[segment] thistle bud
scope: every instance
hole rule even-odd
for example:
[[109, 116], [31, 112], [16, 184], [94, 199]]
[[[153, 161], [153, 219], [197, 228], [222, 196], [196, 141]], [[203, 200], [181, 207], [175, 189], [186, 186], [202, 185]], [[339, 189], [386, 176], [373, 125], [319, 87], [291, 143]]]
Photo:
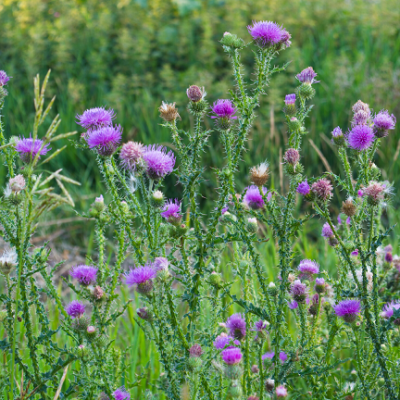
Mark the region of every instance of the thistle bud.
[[270, 282], [267, 289], [269, 295], [274, 296], [276, 296], [278, 291], [277, 290], [276, 286], [274, 282]]
[[85, 358], [88, 354], [88, 350], [85, 345], [81, 344], [82, 345], [79, 345], [77, 349], [77, 353], [80, 358]]
[[79, 331], [86, 331], [86, 330], [88, 327], [89, 323], [86, 317], [82, 315], [82, 316], [75, 317], [72, 323], [72, 326], [74, 330]]
[[342, 211], [346, 216], [351, 217], [355, 216], [357, 211], [357, 208], [352, 198], [348, 198], [345, 202], [342, 202]]
[[299, 162], [300, 157], [299, 153], [296, 149], [290, 148], [286, 151], [286, 152], [284, 156], [284, 160], [288, 163], [294, 166], [295, 165]]
[[103, 299], [105, 298], [105, 294], [103, 290], [100, 286], [96, 286], [92, 291], [92, 293], [91, 293], [94, 299], [98, 301]]
[[220, 274], [219, 274], [214, 271], [212, 272], [211, 273], [209, 279], [209, 284], [218, 290], [222, 288], [223, 286], [223, 280]]
[[23, 190], [25, 189], [25, 185], [26, 185], [23, 175], [18, 175], [13, 178], [10, 179], [8, 184], [10, 188], [13, 193], [17, 194]]
[[189, 87], [186, 92], [189, 99], [190, 100], [193, 102], [198, 102], [203, 99], [206, 93], [205, 92], [204, 88], [205, 87], [201, 88], [195, 85], [193, 85]]
[[92, 326], [88, 326], [86, 330], [86, 336], [87, 340], [92, 341], [96, 338], [97, 332], [96, 327]]
[[291, 117], [289, 121], [289, 130], [292, 131], [299, 131], [301, 127], [301, 124], [299, 120], [295, 117]]
[[242, 391], [240, 383], [236, 381], [233, 381], [229, 389], [229, 393], [232, 399], [239, 398], [241, 398], [242, 394]]
[[324, 278], [316, 278], [315, 285], [315, 291], [320, 294], [324, 293], [325, 291], [325, 282]]
[[104, 202], [104, 198], [103, 195], [100, 195], [100, 197], [96, 198], [94, 203], [93, 204], [94, 209], [98, 211], [98, 212], [102, 212], [106, 207]]
[[151, 322], [153, 318], [153, 317], [151, 313], [147, 307], [137, 308], [136, 312], [139, 318], [140, 318], [147, 321]]
[[237, 217], [229, 212], [227, 210], [221, 217], [221, 222], [225, 223], [226, 224], [235, 223], [237, 221]]
[[162, 192], [158, 190], [157, 190], [152, 193], [151, 202], [152, 206], [155, 208], [160, 208], [163, 206], [164, 202], [164, 197]]
[[121, 201], [120, 206], [121, 204], [121, 210], [124, 215], [126, 215], [130, 213], [130, 209], [129, 206], [126, 201]]
[[248, 220], [246, 226], [248, 232], [251, 233], [256, 233], [258, 229], [257, 219], [255, 218], [248, 218]]
[[253, 374], [257, 374], [259, 373], [259, 369], [258, 365], [252, 365], [251, 370], [251, 371]]
[[232, 34], [229, 32], [225, 32], [220, 42], [221, 42], [222, 45], [230, 47], [234, 49], [238, 49], [243, 47], [244, 46], [244, 42], [243, 39], [237, 37], [237, 35], [233, 34]]
[[290, 95], [286, 95], [285, 98], [284, 103], [285, 101], [284, 113], [288, 116], [294, 116], [296, 112], [296, 108], [295, 104], [296, 100], [296, 94], [288, 94]]
[[334, 143], [338, 146], [344, 146], [346, 143], [344, 135], [340, 127], [336, 127], [332, 132], [332, 139]]

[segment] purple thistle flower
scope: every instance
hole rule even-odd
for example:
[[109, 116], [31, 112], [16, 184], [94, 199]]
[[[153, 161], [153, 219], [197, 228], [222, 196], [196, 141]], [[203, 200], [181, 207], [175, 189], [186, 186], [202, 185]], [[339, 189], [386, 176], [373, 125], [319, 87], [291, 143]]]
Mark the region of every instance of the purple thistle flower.
[[299, 303], [303, 303], [306, 299], [307, 295], [307, 286], [304, 284], [298, 279], [299, 280], [294, 281], [290, 288], [290, 292], [294, 300]]
[[10, 79], [11, 77], [8, 76], [5, 71], [1, 70], [0, 71], [0, 87], [5, 86]]
[[124, 387], [120, 387], [112, 393], [113, 396], [115, 400], [130, 400], [130, 394], [126, 392]]
[[297, 301], [293, 300], [292, 302], [288, 303], [288, 307], [293, 310], [293, 309], [297, 309], [298, 308], [298, 304]]
[[395, 310], [396, 310], [400, 309], [400, 302], [398, 302], [392, 301], [384, 306], [382, 311], [381, 316], [382, 317], [386, 319], [390, 319], [393, 315]]
[[361, 310], [361, 305], [359, 300], [343, 300], [334, 307], [334, 312], [335, 310], [336, 315], [343, 318], [345, 322], [351, 323], [355, 321], [357, 317]]
[[356, 257], [359, 255], [359, 251], [360, 250], [356, 249], [355, 250], [351, 252], [351, 256]]
[[256, 322], [251, 330], [257, 332], [255, 339], [256, 341], [259, 337], [261, 338], [265, 338], [268, 333], [267, 328], [268, 324], [264, 321], [262, 320], [260, 320]]
[[374, 141], [375, 137], [374, 133], [371, 127], [367, 125], [355, 125], [352, 129], [347, 135], [347, 139], [349, 147], [359, 151], [365, 150], [365, 149], [369, 148]]
[[240, 363], [240, 362], [242, 358], [241, 350], [240, 349], [235, 347], [231, 347], [231, 348], [224, 349], [221, 354], [224, 362], [229, 365], [234, 365]]
[[172, 172], [175, 164], [176, 159], [172, 151], [167, 151], [165, 147], [158, 145], [153, 145], [149, 146], [146, 146], [144, 151], [143, 158], [146, 164], [146, 172], [150, 179], [157, 180], [163, 178]]
[[237, 313], [232, 315], [227, 319], [226, 323], [226, 327], [229, 331], [230, 336], [231, 336], [239, 340], [243, 339], [246, 335], [246, 323], [243, 317], [240, 313]]
[[43, 140], [38, 139], [34, 139], [30, 138], [21, 138], [15, 146], [15, 150], [20, 154], [20, 157], [23, 162], [28, 163], [34, 159], [40, 151], [39, 160], [41, 155], [46, 155], [51, 148], [49, 148], [49, 144], [47, 144], [42, 148], [41, 148], [43, 144]]
[[309, 194], [311, 191], [311, 189], [307, 181], [308, 180], [305, 180], [298, 185], [297, 190], [298, 193], [304, 196]]
[[287, 397], [287, 390], [283, 385], [279, 385], [276, 389], [276, 397], [278, 398], [283, 397], [283, 398]]
[[173, 200], [175, 201], [171, 200], [165, 204], [163, 208], [163, 212], [161, 212], [161, 216], [167, 220], [171, 224], [176, 226], [180, 224], [182, 217], [181, 213], [180, 215], [181, 209], [181, 204], [177, 199]]
[[287, 105], [291, 105], [295, 104], [296, 100], [296, 94], [289, 94], [285, 96], [285, 100], [284, 100], [286, 107]]
[[309, 84], [318, 83], [320, 82], [314, 79], [317, 75], [313, 69], [312, 67], [308, 67], [305, 69], [300, 73], [296, 75], [296, 77], [300, 82]]
[[71, 277], [78, 280], [81, 285], [87, 286], [92, 284], [96, 282], [98, 269], [96, 267], [84, 265], [78, 265], [73, 268], [70, 273]]
[[325, 282], [324, 278], [316, 278], [315, 282], [315, 286], [314, 288], [317, 293], [324, 293], [326, 288]]
[[340, 127], [337, 127], [333, 129], [332, 133], [332, 137], [335, 138], [339, 138], [343, 137], [343, 133]]
[[144, 145], [138, 142], [129, 141], [122, 146], [119, 156], [120, 157], [122, 166], [127, 169], [131, 170], [135, 169], [136, 165], [142, 160]]
[[[245, 194], [243, 198], [243, 203], [250, 208], [255, 210], [263, 208], [265, 204], [262, 196], [258, 187], [254, 185], [249, 186], [245, 189], [247, 189]], [[268, 193], [267, 197], [267, 201], [270, 201], [271, 197], [271, 193]], [[267, 189], [263, 187], [262, 190], [265, 196], [267, 193]]]
[[230, 335], [229, 337], [226, 333], [222, 333], [218, 336], [217, 336], [213, 344], [214, 344], [214, 347], [219, 350], [223, 350], [226, 346], [228, 346], [233, 339]]
[[302, 271], [302, 277], [309, 277], [313, 275], [314, 274], [318, 274], [319, 272], [319, 265], [314, 261], [307, 259], [303, 259], [305, 260], [301, 260], [298, 269], [301, 273]]
[[86, 139], [90, 149], [96, 148], [99, 154], [103, 156], [107, 156], [113, 154], [118, 146], [121, 140], [122, 134], [122, 129], [120, 125], [116, 126], [108, 126], [102, 127], [96, 130], [90, 131], [88, 133], [87, 139]]
[[[275, 355], [275, 352], [273, 351], [269, 351], [271, 352], [268, 352], [261, 356], [263, 361], [266, 359], [273, 359]], [[279, 358], [282, 363], [284, 363], [288, 358], [287, 354], [285, 352], [281, 351], [279, 354]]]
[[84, 305], [78, 301], [72, 301], [65, 309], [68, 315], [73, 319], [81, 317], [85, 312], [85, 305]]
[[247, 27], [249, 32], [252, 37], [257, 43], [260, 47], [270, 47], [282, 42], [286, 47], [290, 47], [290, 35], [287, 31], [277, 24], [273, 22], [269, 21], [260, 21], [258, 22], [253, 22], [253, 25]]
[[354, 115], [352, 121], [352, 125], [353, 127], [357, 125], [366, 125], [368, 122], [370, 117], [370, 113], [369, 111], [359, 110]]
[[373, 122], [375, 127], [384, 130], [390, 130], [394, 129], [396, 123], [396, 119], [394, 115], [392, 113], [391, 116], [387, 110], [382, 110], [377, 114], [375, 116]]
[[150, 293], [153, 287], [153, 280], [156, 276], [157, 272], [153, 267], [149, 265], [141, 266], [134, 269], [131, 269], [130, 272], [125, 275], [125, 283], [129, 286], [135, 286], [137, 292], [142, 294], [146, 294]]
[[156, 257], [153, 264], [153, 268], [157, 271], [168, 270], [169, 262], [167, 258], [163, 257]]
[[203, 351], [200, 345], [199, 344], [195, 344], [191, 346], [189, 350], [190, 357], [198, 358], [199, 357], [203, 354]]
[[[329, 224], [327, 223], [326, 222], [323, 226], [321, 236], [326, 238], [330, 238], [334, 237], [334, 233], [331, 228]], [[340, 215], [338, 216], [338, 220], [339, 222]], [[340, 225], [341, 223], [341, 219], [339, 223]]]
[[237, 119], [237, 116], [234, 115], [237, 111], [231, 100], [227, 99], [219, 99], [210, 107], [212, 111], [215, 115], [210, 116], [213, 119], [219, 118], [230, 119]]
[[112, 122], [115, 117], [115, 112], [111, 109], [107, 110], [103, 107], [98, 107], [96, 108], [88, 109], [81, 115], [76, 115], [77, 123], [83, 127], [88, 130], [92, 130], [103, 127], [110, 126], [112, 125]]

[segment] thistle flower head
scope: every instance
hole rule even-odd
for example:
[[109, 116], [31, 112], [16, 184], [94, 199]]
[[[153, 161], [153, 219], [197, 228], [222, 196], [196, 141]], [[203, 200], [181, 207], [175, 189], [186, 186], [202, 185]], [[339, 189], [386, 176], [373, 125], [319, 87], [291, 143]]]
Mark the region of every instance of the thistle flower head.
[[273, 22], [269, 21], [261, 21], [257, 22], [253, 22], [252, 26], [250, 25], [247, 27], [249, 32], [253, 39], [261, 47], [271, 47], [280, 43], [284, 44], [286, 48], [290, 46], [290, 34], [283, 28], [277, 24]]
[[364, 192], [363, 192], [373, 204], [378, 204], [381, 200], [385, 199], [384, 198], [386, 187], [383, 183], [375, 182], [376, 181], [371, 181], [368, 187], [364, 188]]
[[126, 391], [124, 387], [120, 387], [112, 393], [114, 400], [130, 400], [130, 394], [127, 392]]
[[336, 315], [344, 319], [345, 322], [351, 323], [355, 321], [357, 317], [361, 310], [361, 305], [359, 300], [344, 300], [340, 302], [333, 308], [336, 314]]
[[136, 166], [141, 160], [144, 152], [144, 145], [138, 142], [129, 141], [122, 146], [121, 150], [119, 155], [121, 160], [121, 165], [126, 169], [131, 170], [135, 170]]
[[371, 146], [375, 139], [375, 136], [373, 130], [370, 126], [366, 125], [355, 125], [352, 129], [347, 135], [347, 139], [349, 147], [356, 150], [361, 151], [365, 150]]
[[288, 163], [292, 165], [296, 165], [299, 161], [300, 157], [299, 153], [296, 149], [292, 148], [289, 148], [286, 152], [284, 156], [284, 160]]
[[384, 306], [381, 315], [382, 318], [388, 319], [392, 317], [394, 313], [394, 311], [400, 309], [400, 302], [396, 301], [392, 301]]
[[321, 236], [326, 238], [330, 238], [334, 237], [334, 233], [329, 224], [330, 223], [325, 223], [322, 228], [322, 231]]
[[169, 262], [167, 258], [163, 257], [156, 257], [153, 263], [153, 268], [157, 271], [168, 270]]
[[362, 110], [357, 111], [353, 116], [352, 122], [352, 126], [361, 125], [365, 125], [369, 122], [370, 114], [369, 112]]
[[301, 259], [299, 266], [298, 265], [298, 270], [303, 274], [308, 276], [319, 273], [319, 264], [314, 261], [307, 259], [303, 259], [302, 261]]
[[117, 148], [121, 140], [122, 134], [122, 129], [120, 125], [116, 126], [107, 126], [101, 127], [95, 130], [89, 131], [86, 138], [88, 145], [90, 149], [96, 148], [99, 155], [106, 156], [113, 154]]
[[377, 114], [376, 114], [373, 120], [374, 126], [380, 129], [386, 130], [390, 130], [394, 129], [396, 123], [396, 119], [394, 115], [392, 113], [391, 116], [387, 110], [382, 110]]
[[267, 162], [263, 162], [257, 166], [252, 167], [250, 171], [250, 178], [253, 183], [257, 186], [262, 186], [267, 182], [269, 173], [268, 167], [269, 169], [269, 165]]
[[146, 164], [146, 172], [150, 179], [157, 180], [163, 178], [172, 172], [175, 165], [176, 160], [174, 155], [172, 151], [168, 151], [164, 146], [151, 145], [153, 146], [146, 146], [144, 153], [142, 157]]
[[85, 312], [85, 305], [84, 305], [78, 301], [72, 301], [65, 309], [68, 315], [73, 319], [81, 317]]
[[315, 283], [315, 291], [318, 293], [324, 293], [325, 289], [325, 282], [324, 278], [316, 278]]
[[223, 361], [228, 365], [234, 365], [239, 364], [242, 358], [242, 354], [240, 349], [235, 347], [231, 347], [231, 348], [224, 349], [221, 354]]
[[18, 193], [25, 189], [25, 187], [26, 183], [24, 178], [23, 175], [19, 174], [9, 180], [8, 186], [13, 193]]
[[199, 344], [195, 344], [191, 346], [189, 350], [190, 357], [200, 357], [203, 353], [203, 351], [200, 345]]
[[47, 154], [51, 149], [47, 143], [42, 149], [43, 140], [38, 139], [34, 139], [30, 138], [22, 138], [17, 142], [15, 146], [15, 150], [20, 154], [20, 157], [23, 162], [28, 163], [34, 159], [39, 152], [39, 157]]
[[304, 284], [299, 280], [295, 280], [297, 281], [294, 281], [290, 288], [290, 293], [293, 299], [297, 302], [302, 303], [306, 300], [307, 294], [307, 288], [306, 284]]
[[300, 82], [309, 84], [318, 83], [320, 82], [314, 79], [317, 75], [313, 69], [312, 67], [307, 67], [300, 73], [296, 75], [296, 77]]
[[204, 88], [205, 87], [201, 88], [195, 85], [193, 85], [189, 87], [186, 92], [189, 99], [190, 100], [193, 102], [198, 102], [203, 99], [206, 95], [206, 93]]
[[153, 280], [156, 276], [157, 272], [151, 265], [146, 265], [144, 266], [140, 266], [134, 269], [131, 269], [130, 272], [125, 275], [125, 283], [129, 286], [135, 286], [137, 292], [144, 294], [150, 293], [153, 287]]
[[298, 185], [297, 190], [298, 193], [304, 196], [308, 195], [311, 191], [311, 189], [307, 181], [308, 180], [305, 180]]
[[237, 116], [234, 115], [237, 111], [231, 100], [227, 99], [218, 99], [211, 107], [212, 113], [215, 113], [210, 117], [213, 119], [219, 118], [224, 119], [237, 119]]
[[84, 265], [76, 265], [70, 272], [70, 276], [73, 278], [78, 280], [80, 284], [85, 285], [83, 286], [88, 286], [96, 282], [98, 269], [96, 267]]
[[362, 111], [366, 112], [370, 114], [370, 109], [368, 104], [364, 103], [360, 100], [359, 100], [353, 105], [352, 110], [354, 114], [355, 114], [360, 111]]
[[325, 201], [329, 200], [332, 196], [332, 192], [333, 188], [329, 180], [323, 178], [313, 183], [311, 189], [314, 193], [320, 200]]
[[174, 200], [170, 200], [165, 204], [163, 208], [163, 212], [161, 212], [161, 216], [167, 220], [167, 221], [173, 225], [179, 225], [181, 221], [182, 217], [181, 212], [181, 203], [176, 199]]
[[246, 335], [246, 323], [243, 317], [240, 313], [237, 313], [232, 315], [227, 319], [226, 323], [226, 327], [229, 331], [230, 336], [231, 336], [239, 340], [243, 339]]
[[[273, 359], [275, 355], [275, 352], [273, 351], [269, 351], [271, 352], [268, 352], [261, 356], [263, 361], [266, 359]], [[279, 358], [282, 364], [283, 363], [289, 358], [285, 352], [281, 351], [279, 354]]]
[[180, 116], [176, 107], [175, 106], [176, 103], [171, 103], [169, 104], [162, 101], [162, 103], [160, 107], [159, 106], [160, 117], [166, 121], [167, 122], [171, 122], [175, 120], [180, 117]]
[[296, 94], [289, 94], [285, 96], [285, 100], [284, 101], [286, 106], [290, 105], [294, 105], [296, 101]]
[[336, 139], [344, 137], [343, 133], [340, 127], [339, 126], [335, 128], [334, 128], [332, 132], [332, 136], [335, 140]]
[[98, 107], [86, 110], [82, 115], [76, 115], [77, 123], [84, 128], [88, 130], [94, 130], [102, 127], [111, 126], [112, 122], [115, 117], [115, 112], [111, 109], [108, 110], [103, 107]]
[[[245, 194], [243, 198], [243, 203], [250, 208], [255, 210], [263, 208], [265, 204], [264, 201], [263, 197], [260, 193], [260, 191], [258, 187], [254, 185], [251, 186], [246, 188], [247, 189]], [[267, 193], [267, 189], [263, 187], [261, 192], [263, 192], [265, 196]], [[268, 201], [269, 201], [271, 197], [271, 193], [268, 193], [267, 200]]]
[[8, 76], [5, 71], [1, 70], [0, 71], [0, 87], [5, 86], [7, 84], [11, 77]]
[[232, 341], [233, 343], [233, 338], [225, 333], [222, 333], [218, 336], [217, 336], [213, 344], [214, 344], [214, 347], [219, 350], [222, 350], [227, 346], [231, 344]]
[[288, 396], [287, 390], [283, 385], [279, 385], [276, 389], [276, 397], [279, 398], [284, 398]]
[[346, 216], [351, 217], [355, 215], [357, 211], [357, 208], [351, 197], [350, 197], [344, 202], [342, 202], [342, 211]]

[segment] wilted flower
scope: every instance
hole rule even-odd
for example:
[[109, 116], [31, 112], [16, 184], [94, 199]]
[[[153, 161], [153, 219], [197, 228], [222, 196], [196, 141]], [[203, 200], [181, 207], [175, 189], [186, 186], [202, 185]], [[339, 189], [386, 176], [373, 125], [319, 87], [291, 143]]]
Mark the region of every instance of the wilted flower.
[[39, 160], [41, 155], [46, 155], [51, 148], [49, 148], [49, 144], [43, 145], [43, 140], [38, 139], [34, 139], [30, 138], [23, 138], [18, 141], [15, 146], [16, 151], [20, 154], [20, 157], [23, 162], [28, 163], [34, 159], [39, 152]]
[[240, 349], [235, 347], [231, 347], [231, 348], [224, 349], [221, 354], [223, 361], [228, 365], [234, 365], [240, 363], [240, 362], [242, 358], [241, 350]]
[[12, 192], [17, 194], [24, 189], [26, 184], [23, 175], [19, 174], [9, 180], [8, 186]]
[[299, 153], [296, 149], [290, 148], [286, 151], [286, 152], [284, 156], [284, 160], [288, 163], [292, 165], [296, 165], [299, 161], [300, 157]]
[[78, 301], [72, 301], [65, 309], [68, 315], [72, 317], [73, 319], [81, 317], [85, 312], [85, 306], [81, 303]]
[[371, 113], [361, 110], [354, 114], [352, 121], [352, 125], [353, 127], [357, 125], [365, 125], [369, 122], [370, 114]]
[[96, 108], [88, 109], [81, 115], [76, 115], [77, 123], [83, 127], [88, 130], [92, 130], [112, 125], [112, 122], [115, 117], [115, 112], [111, 109], [107, 110], [101, 106]]
[[175, 226], [179, 225], [182, 219], [182, 215], [180, 214], [181, 210], [181, 204], [176, 198], [175, 201], [171, 200], [165, 204], [163, 208], [163, 212], [161, 212], [161, 216], [164, 218], [170, 223]]
[[370, 126], [366, 125], [357, 125], [352, 128], [352, 130], [348, 133], [347, 138], [348, 144], [350, 148], [360, 151], [365, 150], [371, 146], [375, 139], [375, 136], [373, 130]]
[[250, 177], [252, 182], [257, 186], [262, 186], [266, 183], [268, 179], [269, 172], [268, 170], [269, 166], [267, 162], [263, 162], [257, 166], [252, 167], [250, 171]]
[[160, 116], [160, 117], [166, 121], [169, 122], [173, 121], [180, 117], [178, 111], [175, 106], [176, 103], [172, 103], [170, 104], [164, 102], [164, 100], [159, 108]]
[[333, 188], [329, 180], [323, 178], [313, 183], [311, 189], [313, 192], [320, 200], [325, 201], [329, 200], [332, 196], [332, 192]]
[[231, 336], [239, 340], [243, 339], [246, 335], [246, 323], [243, 317], [240, 313], [236, 313], [238, 314], [234, 314], [227, 319], [226, 323], [226, 327], [229, 331], [230, 336]]
[[96, 282], [98, 269], [96, 267], [84, 265], [79, 265], [74, 267], [70, 273], [71, 277], [78, 280], [81, 285], [87, 286], [92, 284]]
[[382, 183], [371, 181], [369, 185], [369, 186], [364, 189], [364, 195], [366, 195], [371, 203], [376, 205], [377, 204], [382, 200], [384, 199], [385, 191], [387, 189], [385, 185]]
[[163, 178], [172, 172], [175, 165], [176, 160], [174, 155], [172, 151], [167, 152], [166, 148], [162, 146], [153, 145], [151, 146], [146, 146], [144, 153], [142, 157], [146, 164], [146, 172], [150, 179], [157, 180]]
[[112, 393], [114, 394], [112, 394], [115, 400], [130, 400], [130, 394], [126, 392], [124, 387], [121, 387]]
[[120, 125], [116, 126], [105, 126], [92, 131], [88, 132], [86, 139], [90, 149], [96, 148], [98, 154], [104, 156], [108, 156], [114, 153], [118, 146], [121, 140], [122, 134], [122, 129]]
[[129, 141], [122, 146], [120, 153], [121, 165], [125, 168], [131, 170], [136, 169], [137, 164], [141, 161], [144, 151], [144, 145], [138, 142]]
[[355, 215], [357, 210], [357, 208], [351, 197], [344, 202], [342, 202], [342, 211], [346, 216], [351, 217]]
[[359, 300], [344, 300], [340, 302], [334, 307], [334, 310], [336, 314], [336, 315], [344, 319], [345, 322], [351, 323], [355, 321], [357, 317], [361, 310], [361, 305]]
[[199, 344], [195, 344], [190, 347], [189, 352], [190, 357], [200, 357], [203, 353], [203, 351], [200, 345]]
[[134, 285], [137, 291], [142, 294], [149, 294], [153, 287], [153, 280], [156, 276], [157, 272], [153, 267], [149, 265], [141, 266], [134, 269], [130, 270], [130, 272], [125, 275], [125, 281], [128, 286], [132, 286]]
[[[263, 208], [265, 204], [264, 201], [263, 197], [260, 193], [260, 191], [258, 187], [254, 185], [251, 186], [246, 188], [247, 189], [245, 194], [243, 198], [243, 203], [250, 208], [255, 210]], [[262, 188], [262, 192], [263, 192], [265, 196], [267, 194], [267, 190], [266, 188]], [[271, 193], [268, 193], [267, 197], [267, 201], [269, 201], [271, 197]]]
[[357, 113], [359, 111], [364, 111], [368, 113], [370, 113], [369, 105], [365, 103], [364, 103], [360, 100], [359, 100], [353, 105], [352, 109], [354, 113]]
[[163, 257], [156, 257], [153, 263], [153, 268], [157, 271], [168, 270], [169, 262], [167, 258]]

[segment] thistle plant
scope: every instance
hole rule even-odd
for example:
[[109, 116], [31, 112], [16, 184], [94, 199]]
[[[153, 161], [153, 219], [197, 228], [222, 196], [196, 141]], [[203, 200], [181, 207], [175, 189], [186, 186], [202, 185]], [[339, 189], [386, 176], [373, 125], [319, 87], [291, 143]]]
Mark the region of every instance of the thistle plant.
[[[11, 360], [8, 380], [25, 373], [20, 395], [12, 384], [8, 398], [26, 398], [27, 389], [34, 388], [28, 397], [49, 398], [63, 385], [67, 366], [73, 368], [70, 381], [65, 383], [64, 398], [128, 400], [137, 381], [130, 381], [123, 372], [128, 362], [124, 351], [109, 337], [112, 326], [134, 302], [137, 309], [134, 320], [157, 350], [163, 370], [148, 399], [162, 393], [169, 399], [222, 399], [335, 398], [398, 399], [400, 304], [396, 296], [400, 274], [400, 260], [384, 242], [390, 238], [391, 228], [385, 230], [381, 216], [390, 198], [392, 184], [381, 180], [381, 172], [374, 162], [374, 154], [396, 125], [396, 118], [385, 110], [374, 114], [366, 103], [356, 101], [349, 130], [338, 127], [331, 131], [344, 176], [328, 172], [315, 178], [304, 174], [302, 143], [307, 132], [306, 121], [313, 108], [311, 102], [318, 89], [317, 73], [310, 66], [296, 75], [297, 85], [282, 101], [288, 134], [282, 158], [250, 166], [249, 182], [236, 182], [235, 178], [262, 96], [266, 94], [272, 76], [286, 69], [286, 65], [274, 66], [275, 59], [291, 45], [289, 32], [274, 22], [262, 21], [249, 25], [250, 43], [226, 31], [220, 41], [233, 67], [234, 88], [228, 98], [208, 103], [205, 89], [193, 84], [187, 90], [187, 113], [193, 120], [193, 130], [183, 130], [178, 126], [186, 114], [173, 103], [162, 102], [159, 111], [165, 128], [170, 132], [173, 151], [157, 143], [146, 145], [132, 141], [122, 144], [123, 133], [113, 109], [91, 108], [76, 117], [84, 131], [75, 147], [92, 152], [105, 183], [106, 199], [100, 193], [84, 217], [94, 221], [98, 254], [83, 265], [76, 265], [64, 281], [74, 295], [69, 304], [60, 298], [53, 281], [54, 268], [50, 271], [46, 264], [49, 254], [45, 247], [29, 254], [29, 238], [35, 231], [34, 194], [47, 196], [46, 211], [62, 200], [47, 189], [38, 192], [40, 177], [32, 174], [38, 162], [49, 150], [50, 134], [39, 141], [36, 128], [32, 137], [2, 144], [10, 175], [7, 208], [1, 218], [5, 239], [17, 250], [2, 257], [7, 287], [4, 318], [8, 337], [1, 344]], [[219, 137], [226, 161], [216, 170], [218, 198], [208, 214], [200, 207], [205, 167], [201, 161], [211, 135]], [[336, 271], [327, 272], [322, 264], [303, 256], [296, 245], [299, 234], [311, 218], [320, 217], [321, 235], [335, 260]], [[47, 286], [43, 289], [62, 311], [63, 319], [58, 331], [49, 331], [46, 310], [37, 295], [36, 274], [44, 276]], [[244, 76], [240, 55], [249, 47], [253, 47], [255, 70], [250, 79]], [[270, 181], [270, 166], [282, 163], [287, 188], [276, 189]], [[16, 329], [26, 329], [30, 364], [22, 361], [16, 336]], [[166, 176], [174, 175], [183, 192], [180, 198], [165, 198]], [[277, 264], [263, 265], [263, 244], [269, 240], [276, 242]], [[30, 308], [40, 315], [40, 335], [32, 333], [29, 320]], [[36, 349], [42, 343], [45, 350], [41, 357], [58, 368], [40, 370]], [[23, 154], [24, 175], [14, 176], [16, 152]], [[70, 340], [62, 346], [52, 343], [52, 337], [63, 331]], [[341, 213], [334, 218], [331, 203], [342, 200]], [[116, 242], [114, 254], [107, 255], [107, 242]], [[119, 294], [129, 289], [133, 298], [125, 302]], [[307, 214], [298, 216], [297, 202], [302, 202]], [[222, 276], [227, 263], [234, 278]], [[214, 129], [205, 130], [205, 119], [213, 121]], [[59, 172], [49, 175], [61, 184]], [[340, 189], [341, 199], [334, 198], [334, 189]], [[272, 268], [274, 279], [265, 277]], [[24, 316], [18, 326], [19, 309]], [[41, 110], [34, 123], [42, 121]], [[112, 230], [114, 238], [105, 237]]]

